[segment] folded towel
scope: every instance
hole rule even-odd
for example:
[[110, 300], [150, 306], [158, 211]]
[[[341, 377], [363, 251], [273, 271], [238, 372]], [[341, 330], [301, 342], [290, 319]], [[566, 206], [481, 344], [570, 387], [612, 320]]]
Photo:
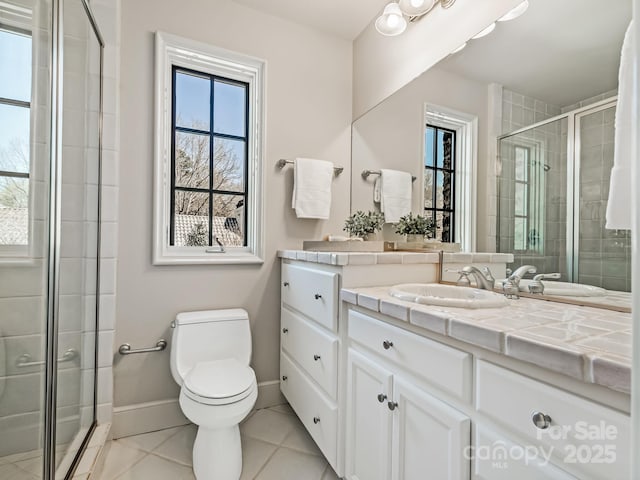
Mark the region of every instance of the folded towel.
[[614, 165], [611, 172], [609, 196], [606, 213], [606, 229], [631, 229], [631, 174], [633, 133], [632, 126], [634, 86], [633, 64], [634, 60], [633, 32], [633, 21], [626, 31], [622, 48], [618, 82], [618, 98], [615, 119], [614, 154]]
[[380, 181], [381, 183], [381, 210], [385, 216], [385, 222], [390, 223], [397, 223], [401, 217], [410, 213], [412, 204], [412, 177], [409, 173], [400, 171], [385, 169], [381, 169]]
[[294, 164], [294, 185], [292, 201], [292, 206], [295, 210], [298, 218], [329, 219], [331, 203], [331, 188], [334, 171], [334, 167], [333, 163], [327, 161], [303, 158], [296, 158]]

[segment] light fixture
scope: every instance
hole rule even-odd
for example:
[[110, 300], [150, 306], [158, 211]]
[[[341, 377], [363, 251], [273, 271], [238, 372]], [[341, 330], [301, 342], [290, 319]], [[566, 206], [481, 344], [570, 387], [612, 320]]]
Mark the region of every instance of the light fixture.
[[500, 22], [512, 20], [518, 17], [524, 13], [528, 9], [529, 5], [528, 0], [524, 0], [524, 1], [514, 8], [508, 12], [502, 17], [497, 21], [501, 21]]
[[414, 17], [421, 16], [427, 13], [432, 9], [436, 2], [436, 0], [399, 0], [399, 6], [404, 14], [410, 17]]
[[478, 39], [483, 37], [489, 34], [494, 30], [496, 26], [496, 22], [494, 22], [488, 26], [484, 29], [474, 36], [473, 35], [472, 39]]
[[375, 26], [376, 30], [383, 35], [390, 36], [395, 36], [403, 33], [407, 26], [407, 22], [403, 15], [402, 11], [397, 3], [391, 2], [385, 7], [381, 16], [376, 19]]
[[464, 49], [467, 45], [466, 41], [465, 43], [464, 43], [452, 51], [451, 54], [452, 55], [459, 52]]
[[456, 0], [398, 0], [397, 4], [395, 0], [386, 5], [382, 14], [376, 19], [375, 26], [377, 31], [382, 34], [388, 36], [394, 36], [403, 33], [407, 26], [407, 21], [413, 22], [424, 16], [433, 9], [436, 3], [440, 3], [442, 8], [449, 8], [454, 4]]

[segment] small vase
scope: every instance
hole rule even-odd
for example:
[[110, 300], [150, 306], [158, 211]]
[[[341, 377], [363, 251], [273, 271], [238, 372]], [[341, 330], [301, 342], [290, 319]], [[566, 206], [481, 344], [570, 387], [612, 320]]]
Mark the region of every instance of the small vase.
[[366, 241], [375, 241], [379, 240], [379, 232], [374, 232], [366, 235], [362, 238]]

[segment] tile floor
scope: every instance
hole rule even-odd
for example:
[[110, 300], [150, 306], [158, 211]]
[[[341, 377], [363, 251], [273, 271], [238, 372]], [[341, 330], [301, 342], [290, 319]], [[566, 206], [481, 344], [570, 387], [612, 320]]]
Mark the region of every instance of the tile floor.
[[[283, 405], [255, 411], [240, 425], [243, 453], [243, 469], [241, 480], [338, 480], [336, 476], [299, 420], [288, 405]], [[180, 480], [195, 479], [191, 468], [192, 460], [192, 447], [196, 432], [196, 427], [191, 425], [113, 440], [101, 474], [97, 480]]]

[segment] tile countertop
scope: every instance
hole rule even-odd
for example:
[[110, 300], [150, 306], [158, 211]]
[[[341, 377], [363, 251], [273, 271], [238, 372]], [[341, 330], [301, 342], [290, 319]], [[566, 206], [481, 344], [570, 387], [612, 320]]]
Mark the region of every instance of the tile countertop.
[[[323, 252], [296, 250], [278, 250], [277, 255], [281, 258], [304, 261], [313, 263], [342, 266], [349, 265], [403, 264], [434, 264], [439, 262], [438, 252], [413, 252], [395, 251], [376, 253], [352, 252]], [[501, 253], [444, 253], [444, 263], [508, 263], [513, 262], [513, 255]]]
[[388, 295], [389, 287], [370, 287], [341, 289], [341, 300], [440, 334], [573, 377], [585, 382], [597, 384], [625, 393], [630, 393], [632, 342], [632, 319], [631, 314], [524, 298], [509, 301], [509, 305], [502, 308], [468, 309], [420, 305], [399, 300]]

